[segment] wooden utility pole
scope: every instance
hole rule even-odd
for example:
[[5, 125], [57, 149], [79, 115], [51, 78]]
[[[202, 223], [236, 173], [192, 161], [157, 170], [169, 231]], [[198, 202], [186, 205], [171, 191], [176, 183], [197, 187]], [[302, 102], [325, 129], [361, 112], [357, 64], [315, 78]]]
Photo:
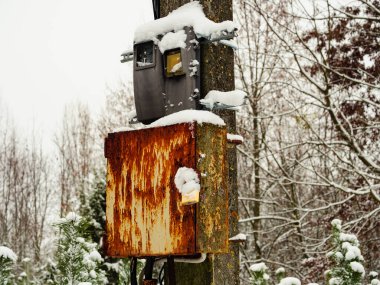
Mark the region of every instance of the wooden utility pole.
[[[176, 283], [179, 285], [209, 285], [213, 284], [218, 285], [234, 285], [239, 284], [239, 246], [235, 243], [230, 243], [228, 254], [209, 255], [204, 263], [194, 264], [176, 263]], [[229, 47], [222, 45], [207, 44], [201, 46], [201, 87], [203, 96], [211, 90], [230, 91], [235, 89], [234, 82], [234, 57], [233, 50]], [[232, 237], [238, 234], [238, 204], [236, 145], [228, 145], [228, 162], [229, 212], [229, 236]], [[206, 17], [216, 22], [221, 22], [227, 20], [232, 20], [233, 16], [232, 5], [232, 0], [199, 0], [203, 6]], [[160, 16], [164, 17], [174, 10], [191, 1], [189, 0], [160, 0]], [[227, 125], [227, 131], [230, 133], [236, 133], [236, 123], [235, 112], [225, 110], [217, 113], [223, 118]]]

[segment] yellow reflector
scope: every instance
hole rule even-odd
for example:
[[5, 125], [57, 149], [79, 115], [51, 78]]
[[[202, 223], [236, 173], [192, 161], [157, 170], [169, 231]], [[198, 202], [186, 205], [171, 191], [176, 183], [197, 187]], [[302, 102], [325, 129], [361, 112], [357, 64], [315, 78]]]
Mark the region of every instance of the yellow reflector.
[[183, 70], [181, 58], [181, 54], [180, 50], [176, 50], [176, 51], [169, 52], [166, 56], [166, 75], [169, 77], [183, 74]]

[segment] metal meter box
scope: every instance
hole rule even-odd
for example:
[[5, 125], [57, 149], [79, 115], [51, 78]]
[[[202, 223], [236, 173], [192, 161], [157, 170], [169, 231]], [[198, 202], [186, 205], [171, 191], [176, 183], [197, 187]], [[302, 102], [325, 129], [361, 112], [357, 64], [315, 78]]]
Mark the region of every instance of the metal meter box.
[[[105, 246], [107, 255], [115, 257], [132, 257], [179, 255], [193, 255], [199, 253], [221, 253], [228, 252], [228, 193], [226, 177], [226, 128], [206, 123], [200, 124], [193, 122], [169, 126], [113, 133], [109, 134], [105, 142], [105, 155], [107, 159], [106, 218], [106, 231]], [[191, 205], [181, 205], [181, 195], [175, 185], [174, 180], [177, 170], [181, 167], [193, 168], [199, 175], [201, 189], [199, 203]]]
[[177, 47], [166, 51], [162, 54], [157, 44], [153, 41], [134, 44], [133, 60], [134, 68], [134, 93], [137, 117], [138, 121], [145, 123], [150, 123], [159, 118], [186, 109], [199, 109], [200, 72], [200, 50], [198, 42], [192, 28], [186, 27], [184, 29], [186, 36], [186, 47]]

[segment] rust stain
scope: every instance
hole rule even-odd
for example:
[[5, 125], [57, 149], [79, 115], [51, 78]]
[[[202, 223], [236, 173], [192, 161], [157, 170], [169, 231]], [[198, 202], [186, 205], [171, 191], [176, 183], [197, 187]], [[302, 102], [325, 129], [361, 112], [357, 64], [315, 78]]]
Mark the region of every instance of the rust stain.
[[143, 280], [143, 285], [156, 285], [158, 284], [158, 280], [157, 279], [153, 279], [151, 280]]
[[195, 253], [195, 206], [181, 206], [181, 197], [174, 184], [174, 177], [178, 169], [183, 166], [196, 168], [196, 159], [195, 138], [193, 134], [194, 126], [192, 122], [168, 127], [155, 128], [109, 134], [105, 144], [105, 154], [107, 158], [106, 223], [106, 245], [107, 255], [117, 257], [163, 255], [173, 254], [184, 255]]

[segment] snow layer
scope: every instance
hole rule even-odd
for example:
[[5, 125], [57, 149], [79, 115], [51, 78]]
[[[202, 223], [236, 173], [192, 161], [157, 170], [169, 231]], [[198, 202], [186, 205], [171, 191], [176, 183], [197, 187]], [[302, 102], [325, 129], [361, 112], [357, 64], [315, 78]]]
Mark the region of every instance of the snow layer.
[[349, 242], [343, 242], [342, 247], [342, 248], [346, 250], [345, 256], [345, 260], [349, 261], [354, 259], [363, 260], [360, 249], [356, 246], [351, 245]]
[[65, 219], [68, 221], [75, 222], [75, 221], [79, 221], [81, 217], [75, 213], [74, 212], [70, 212], [66, 215]]
[[301, 281], [297, 278], [293, 277], [286, 277], [283, 279], [281, 279], [280, 283], [277, 285], [301, 285]]
[[342, 228], [342, 224], [341, 220], [337, 219], [334, 219], [331, 223], [331, 225], [339, 230], [343, 229]]
[[340, 241], [345, 242], [349, 242], [353, 244], [354, 245], [359, 245], [359, 244], [358, 240], [356, 236], [352, 234], [340, 233], [339, 237]]
[[178, 62], [180, 63], [175, 64], [170, 71], [171, 73], [175, 73], [176, 72], [182, 68], [182, 62]]
[[363, 56], [363, 58], [362, 63], [366, 69], [372, 68], [375, 64], [375, 61], [370, 57], [371, 56], [367, 54]]
[[245, 234], [241, 233], [238, 234], [230, 238], [229, 237], [229, 241], [243, 241], [243, 240], [245, 241], [247, 237], [246, 236]]
[[227, 140], [230, 141], [236, 141], [243, 142], [244, 140], [242, 136], [234, 134], [227, 133]]
[[265, 265], [266, 264], [262, 262], [260, 263], [259, 263], [251, 265], [249, 269], [254, 272], [264, 271], [269, 268]]
[[280, 274], [285, 273], [285, 269], [283, 267], [279, 267], [281, 268], [278, 268], [275, 272], [276, 275]]
[[238, 49], [238, 46], [236, 42], [232, 40], [221, 40], [218, 42], [224, 45], [228, 46], [236, 50]]
[[205, 98], [200, 100], [201, 103], [205, 105], [209, 105], [211, 109], [212, 109], [215, 104], [220, 103], [228, 106], [232, 106], [233, 107], [242, 105], [247, 95], [246, 93], [240, 90], [237, 90], [226, 92], [219, 91], [215, 90], [211, 90], [205, 97]]
[[164, 35], [162, 39], [158, 42], [158, 46], [162, 54], [167, 50], [168, 50], [176, 48], [185, 48], [186, 46], [186, 41], [187, 35], [186, 35], [184, 30], [180, 30], [176, 32], [170, 32]]
[[285, 277], [287, 278], [283, 278], [278, 285], [301, 285], [301, 283], [299, 279], [294, 277]]
[[93, 250], [91, 253], [90, 251], [89, 258], [90, 259], [93, 261], [97, 262], [101, 262], [103, 260], [100, 254], [97, 250]]
[[207, 111], [195, 110], [184, 110], [179, 112], [171, 114], [160, 119], [147, 126], [150, 127], [158, 127], [171, 125], [183, 123], [196, 122], [200, 124], [206, 123], [210, 123], [216, 125], [225, 126], [224, 121], [218, 116], [212, 113]]
[[97, 275], [95, 271], [93, 270], [92, 269], [89, 273], [90, 277], [94, 279], [97, 278]]
[[133, 128], [129, 127], [119, 127], [114, 129], [113, 128], [112, 133], [121, 132], [131, 131], [134, 130]]
[[9, 259], [13, 261], [14, 262], [16, 262], [17, 258], [17, 255], [9, 248], [5, 246], [0, 246], [0, 257], [3, 257], [5, 259]]
[[376, 278], [378, 275], [379, 274], [375, 271], [372, 271], [367, 275], [372, 278]]
[[182, 168], [179, 168], [175, 176], [175, 184], [180, 193], [185, 194], [189, 194], [195, 191], [195, 192], [199, 192], [200, 190], [199, 178], [197, 173], [194, 169], [185, 167], [180, 167]]
[[365, 271], [363, 265], [361, 263], [354, 261], [352, 262], [350, 262], [350, 266], [353, 271], [356, 272], [360, 273], [362, 276], [362, 278], [365, 274]]
[[342, 279], [338, 277], [334, 277], [329, 280], [329, 285], [341, 285], [342, 281]]
[[53, 223], [58, 225], [72, 222], [75, 223], [79, 223], [81, 219], [81, 216], [73, 212], [69, 212], [66, 216], [65, 218], [60, 218]]
[[371, 280], [371, 283], [369, 284], [374, 285], [380, 285], [380, 280], [376, 279]]
[[206, 18], [205, 14], [204, 14], [202, 5], [197, 0], [184, 5], [170, 13], [168, 16], [149, 22], [138, 27], [135, 32], [134, 39], [135, 43], [139, 43], [152, 40], [156, 40], [158, 35], [164, 35], [169, 32], [182, 30], [185, 27], [193, 27], [194, 31], [198, 37], [202, 37], [212, 39], [216, 38], [222, 35], [224, 31], [232, 32], [237, 29], [237, 25], [230, 21], [225, 21], [220, 23], [216, 23]]

